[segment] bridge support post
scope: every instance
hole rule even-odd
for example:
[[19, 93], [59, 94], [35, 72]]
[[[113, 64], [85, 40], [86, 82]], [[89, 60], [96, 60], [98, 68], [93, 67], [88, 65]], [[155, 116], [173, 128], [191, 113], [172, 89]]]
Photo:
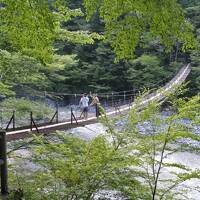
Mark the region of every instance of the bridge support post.
[[107, 98], [105, 102], [105, 107], [109, 106], [109, 95], [106, 95], [106, 99]]
[[76, 104], [77, 100], [77, 94], [74, 94], [74, 104]]
[[59, 120], [58, 117], [58, 103], [56, 103], [56, 122], [57, 124]]
[[7, 162], [6, 141], [6, 132], [4, 130], [0, 130], [0, 167], [1, 183], [1, 194], [3, 195], [7, 195], [8, 193], [8, 177]]
[[78, 122], [73, 112], [72, 106], [71, 108], [71, 124], [73, 124], [73, 118], [78, 126]]
[[30, 115], [30, 130], [33, 131], [33, 126], [34, 126], [38, 134], [39, 132], [39, 130], [33, 118], [33, 113], [31, 110]]
[[100, 115], [99, 111], [100, 113], [98, 104], [95, 104], [96, 116], [98, 119], [99, 117], [99, 113]]
[[15, 110], [13, 110], [13, 113], [10, 119], [10, 120], [7, 125], [5, 129], [7, 131], [8, 130], [11, 123], [12, 123], [13, 130], [15, 130]]
[[32, 132], [33, 126], [33, 114], [31, 110], [30, 115], [30, 129]]
[[13, 110], [13, 130], [15, 130], [15, 110]]
[[73, 110], [71, 106], [71, 125], [73, 122], [73, 114], [72, 116]]

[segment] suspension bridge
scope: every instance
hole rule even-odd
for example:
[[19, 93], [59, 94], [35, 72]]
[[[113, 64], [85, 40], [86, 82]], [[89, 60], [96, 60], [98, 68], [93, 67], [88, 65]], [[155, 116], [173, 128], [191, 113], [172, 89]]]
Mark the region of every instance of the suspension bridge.
[[[8, 192], [8, 176], [7, 159], [7, 155], [6, 142], [10, 140], [19, 139], [29, 136], [31, 136], [31, 133], [43, 133], [43, 134], [57, 130], [64, 129], [64, 130], [97, 122], [98, 118], [97, 113], [90, 113], [88, 120], [78, 119], [77, 114], [81, 114], [75, 112], [71, 106], [70, 113], [70, 119], [66, 119], [62, 121], [59, 121], [59, 111], [58, 106], [55, 112], [51, 119], [48, 123], [36, 123], [34, 117], [33, 112], [30, 112], [30, 125], [25, 127], [15, 127], [15, 111], [12, 111], [13, 113], [5, 129], [6, 130], [0, 130], [0, 171], [1, 193], [2, 195], [6, 195]], [[133, 97], [127, 100], [125, 95], [124, 100], [122, 104], [118, 104], [114, 103], [112, 98], [111, 106], [106, 111], [106, 115], [109, 116], [120, 114], [126, 112], [136, 105], [142, 108], [150, 103], [150, 102], [155, 101], [163, 102], [166, 98], [165, 94], [171, 93], [172, 92], [185, 81], [191, 70], [190, 64], [188, 64], [180, 69], [180, 70], [172, 80], [168, 82], [165, 86], [161, 87], [156, 91], [146, 95], [144, 97], [138, 104], [135, 103]], [[12, 124], [12, 128], [8, 127]]]
[[[6, 137], [7, 141], [24, 138], [24, 137], [31, 136], [32, 133], [39, 133], [46, 134], [53, 131], [58, 130], [64, 130], [81, 126], [94, 123], [98, 121], [98, 115], [96, 118], [96, 114], [92, 108], [90, 112], [87, 120], [80, 118], [81, 113], [77, 106], [73, 105], [73, 106], [68, 107], [67, 111], [64, 112], [64, 108], [57, 106], [54, 113], [53, 112], [52, 117], [45, 122], [38, 121], [34, 116], [34, 112], [30, 112], [27, 118], [27, 125], [20, 126], [16, 126], [16, 115], [15, 110], [10, 111], [12, 114], [5, 128], [6, 132]], [[149, 94], [145, 95], [139, 104], [142, 107], [147, 105], [151, 102], [156, 100], [162, 102], [165, 100], [165, 94], [172, 92], [185, 81], [191, 70], [190, 63], [181, 68], [175, 76], [167, 83], [164, 86]], [[117, 100], [113, 98], [113, 92], [111, 96], [111, 100], [105, 102], [103, 106], [108, 117], [124, 113], [128, 111], [137, 104], [134, 103], [134, 97], [132, 93], [126, 94], [122, 92], [122, 94], [119, 93], [114, 95], [121, 97], [123, 97]], [[108, 99], [109, 98], [108, 93], [100, 94]], [[77, 97], [77, 95], [74, 96]]]

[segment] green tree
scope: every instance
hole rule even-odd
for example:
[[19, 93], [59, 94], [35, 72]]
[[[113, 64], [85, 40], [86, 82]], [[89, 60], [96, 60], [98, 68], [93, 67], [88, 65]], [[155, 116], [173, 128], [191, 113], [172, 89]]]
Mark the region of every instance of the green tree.
[[10, 95], [14, 95], [14, 92], [21, 95], [22, 94], [40, 96], [41, 94], [38, 90], [42, 90], [42, 95], [45, 90], [56, 90], [55, 85], [60, 82], [66, 79], [62, 74], [64, 68], [68, 68], [76, 63], [75, 56], [73, 55], [56, 55], [52, 56], [52, 62], [48, 64], [44, 65], [34, 58], [29, 56], [23, 55], [19, 53], [11, 53], [7, 51], [3, 50], [0, 53], [0, 63], [1, 87], [0, 85], [1, 91], [1, 95], [9, 96]]
[[172, 48], [174, 43], [178, 40], [182, 45], [183, 50], [191, 48], [195, 45], [195, 40], [192, 33], [193, 27], [184, 19], [183, 11], [180, 6], [175, 0], [166, 0], [160, 1], [152, 0], [147, 2], [142, 0], [136, 1], [127, 0], [127, 1], [120, 0], [114, 1], [105, 1], [89, 0], [85, 0], [84, 3], [86, 10], [87, 15], [87, 19], [90, 19], [96, 11], [100, 11], [99, 12], [100, 17], [104, 20], [105, 24], [105, 36], [108, 42], [110, 42], [119, 60], [120, 59], [133, 57], [134, 52], [136, 47], [140, 41], [141, 38], [145, 32], [150, 32], [153, 37], [158, 37], [160, 42], [164, 44], [168, 49]]
[[134, 60], [130, 60], [128, 69], [126, 73], [126, 80], [128, 81], [129, 85], [132, 85], [135, 89], [140, 90], [143, 88], [153, 89], [158, 88], [162, 86], [172, 79], [178, 71], [184, 64], [180, 62], [178, 63], [174, 62], [170, 63], [167, 66], [166, 64], [160, 57], [155, 54], [143, 54]]
[[[116, 1], [111, 9], [110, 4], [104, 9], [105, 4], [99, 4], [98, 12], [93, 15], [91, 11], [96, 9], [95, 1], [85, 1], [86, 10], [92, 20], [88, 24], [85, 20], [83, 15], [84, 9], [82, 5], [83, 0], [69, 1], [46, 1], [40, 2], [32, 0], [23, 2], [8, 0], [1, 0], [1, 6], [0, 13], [2, 22], [0, 32], [0, 48], [12, 54], [12, 60], [15, 59], [18, 63], [24, 60], [22, 66], [18, 66], [20, 70], [21, 77], [15, 73], [17, 68], [13, 71], [15, 63], [9, 64], [4, 62], [0, 67], [1, 76], [4, 76], [1, 83], [1, 90], [10, 95], [13, 83], [10, 78], [6, 81], [5, 71], [9, 72], [12, 79], [24, 84], [29, 82], [28, 86], [42, 90], [65, 91], [73, 92], [77, 91], [95, 91], [100, 92], [104, 91], [132, 89], [133, 86], [126, 80], [126, 76], [133, 67], [130, 63], [126, 62], [114, 63], [115, 56], [107, 42], [110, 42], [115, 51], [123, 45], [128, 45], [127, 48], [123, 48], [117, 52], [124, 51], [122, 57], [130, 56], [136, 47], [135, 55], [140, 57], [143, 53], [148, 54], [152, 54], [159, 57], [162, 66], [169, 65], [169, 61], [177, 60], [177, 49], [181, 48], [182, 42], [176, 42], [176, 36], [180, 33], [179, 40], [186, 39], [188, 45], [190, 38], [192, 45], [191, 32], [183, 20], [182, 11], [176, 2], [172, 2], [169, 7], [167, 1], [159, 5], [153, 0], [146, 4], [142, 1], [134, 2], [133, 8], [128, 0], [126, 5], [122, 2]], [[163, 53], [164, 46], [160, 45], [162, 40], [166, 42], [168, 47], [174, 44], [178, 46], [171, 55]], [[85, 44], [94, 44], [95, 39], [102, 39], [96, 32], [103, 34], [105, 25], [105, 30], [106, 44], [99, 42], [91, 46]], [[121, 30], [114, 33], [122, 34], [122, 36], [112, 35], [108, 37], [112, 30]], [[64, 61], [66, 65], [64, 69], [57, 69], [58, 64], [63, 66]], [[25, 62], [23, 57], [24, 53], [31, 58]], [[39, 64], [40, 63], [30, 57], [34, 57], [38, 60], [42, 61], [46, 66]], [[164, 22], [164, 20], [166, 25], [156, 27], [156, 24]], [[157, 76], [155, 81], [158, 81], [164, 77], [160, 73], [161, 77]], [[178, 20], [173, 26], [172, 22], [175, 16]], [[65, 56], [72, 53], [77, 54], [76, 58], [72, 56]], [[131, 22], [128, 26], [124, 26], [130, 18]], [[107, 15], [102, 18], [103, 12], [111, 14]], [[112, 12], [117, 15], [112, 20]], [[7, 59], [2, 57], [7, 55], [1, 53], [2, 60]], [[181, 55], [181, 59], [185, 61], [185, 55]], [[52, 56], [56, 53], [62, 56]], [[141, 28], [135, 29], [135, 25]], [[29, 64], [36, 67], [28, 67]], [[114, 43], [119, 44], [116, 48]], [[72, 57], [74, 62], [69, 61]], [[29, 68], [31, 73], [27, 73]], [[32, 63], [30, 64], [30, 59], [32, 59]], [[21, 78], [15, 78], [16, 75]], [[88, 9], [90, 4], [93, 5]], [[165, 30], [168, 28], [170, 32]], [[49, 70], [47, 67], [51, 66]], [[124, 27], [128, 28], [123, 30]]]
[[53, 45], [55, 40], [60, 40], [84, 43], [92, 43], [94, 42], [93, 38], [97, 38], [99, 36], [94, 34], [90, 36], [87, 32], [72, 32], [62, 28], [62, 22], [70, 20], [72, 17], [84, 15], [83, 14], [80, 9], [76, 9], [72, 10], [68, 8], [65, 1], [46, 1], [37, 1], [33, 0], [25, 1], [1, 0], [1, 7], [0, 11], [1, 27], [0, 32], [1, 36], [1, 48], [8, 50], [20, 51], [22, 53], [30, 55], [39, 59], [43, 62], [47, 62], [51, 57], [53, 53]]
[[[171, 162], [165, 158], [179, 152], [187, 151], [199, 154], [199, 149], [189, 145], [178, 142], [179, 139], [188, 138], [194, 141], [200, 141], [200, 137], [192, 131], [192, 127], [199, 123], [199, 114], [200, 108], [199, 103], [200, 97], [196, 96], [189, 99], [177, 99], [169, 96], [169, 101], [172, 107], [176, 112], [164, 117], [160, 113], [160, 104], [157, 102], [152, 102], [144, 109], [140, 110], [141, 104], [141, 100], [137, 99], [122, 127], [116, 128], [116, 122], [120, 119], [109, 119], [105, 116], [102, 120], [107, 129], [106, 134], [97, 137], [90, 141], [84, 141], [78, 138], [67, 135], [57, 133], [49, 137], [35, 138], [37, 147], [33, 146], [34, 152], [31, 161], [37, 164], [38, 168], [30, 173], [23, 172], [17, 173], [14, 165], [12, 169], [14, 173], [12, 187], [16, 189], [15, 192], [10, 194], [10, 198], [22, 191], [21, 198], [33, 200], [56, 199], [94, 199], [95, 194], [99, 191], [106, 189], [116, 190], [129, 199], [138, 200], [171, 199], [184, 198], [184, 194], [176, 187], [180, 184], [193, 178], [200, 178], [200, 172], [197, 170], [193, 170], [183, 164]], [[191, 123], [184, 124], [181, 120], [186, 117]], [[167, 179], [162, 175], [167, 169], [168, 173]]]
[[194, 26], [196, 30], [195, 31], [196, 37], [198, 41], [197, 49], [190, 51], [189, 55], [190, 61], [192, 65], [192, 71], [190, 76], [190, 80], [191, 82], [189, 86], [190, 86], [190, 89], [189, 94], [191, 95], [196, 94], [200, 90], [199, 86], [200, 80], [200, 64], [199, 66], [200, 60], [200, 56], [199, 51], [200, 47], [199, 42], [200, 44], [200, 22], [199, 24], [200, 16], [200, 2], [198, 1], [193, 0], [189, 1], [181, 1], [184, 6], [185, 6], [185, 10], [186, 16]]
[[[59, 53], [60, 47], [56, 44], [70, 42], [68, 43], [90, 44], [94, 43], [95, 39], [99, 39], [102, 37], [95, 33], [91, 33], [88, 31], [69, 31], [63, 24], [75, 17], [84, 15], [79, 8], [74, 9], [70, 9], [64, 0], [50, 1], [37, 1], [33, 0], [25, 1], [1, 0], [0, 5], [0, 54], [1, 58], [0, 67], [0, 72], [2, 77], [0, 87], [4, 94], [11, 94], [10, 90], [14, 80], [24, 84], [25, 82], [34, 85], [34, 84], [41, 89], [47, 87], [48, 84], [45, 85], [45, 81], [51, 83], [43, 72], [47, 71], [49, 75], [50, 71], [54, 72], [59, 79], [63, 79], [58, 73], [58, 66], [63, 62], [71, 60], [73, 56], [66, 57], [64, 61], [64, 55], [53, 55]], [[46, 70], [46, 66], [51, 66], [51, 70]], [[57, 69], [52, 70], [52, 66]], [[65, 64], [68, 65], [69, 61]], [[10, 61], [8, 57], [11, 57]], [[23, 63], [20, 66], [19, 63]]]

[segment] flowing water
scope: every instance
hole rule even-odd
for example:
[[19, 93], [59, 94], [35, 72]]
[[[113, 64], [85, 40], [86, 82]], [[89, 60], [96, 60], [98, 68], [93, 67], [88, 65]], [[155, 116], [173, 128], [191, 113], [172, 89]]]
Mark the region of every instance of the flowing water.
[[[184, 152], [177, 152], [167, 157], [165, 161], [171, 163], [181, 164], [186, 166], [192, 169], [193, 170], [200, 170], [200, 155], [194, 154], [196, 153]], [[102, 124], [98, 123], [90, 125], [83, 127], [76, 128], [70, 131], [70, 135], [71, 134], [75, 136], [78, 136], [85, 140], [89, 140], [92, 139], [98, 135], [104, 133], [106, 129]], [[181, 189], [185, 187], [189, 187], [188, 191], [185, 191], [185, 195], [187, 196], [188, 200], [192, 200], [192, 199], [196, 200], [200, 200], [200, 179], [193, 179], [186, 181], [179, 186], [178, 189]], [[167, 168], [163, 168], [162, 174], [162, 178], [169, 178], [171, 169]], [[190, 144], [195, 146], [200, 145], [195, 142], [193, 144], [193, 141], [189, 139], [185, 139], [178, 142], [182, 142]], [[175, 172], [179, 172], [181, 170], [177, 170], [177, 168], [172, 170]], [[199, 127], [195, 127], [196, 130], [198, 130], [197, 133], [200, 133], [199, 131]], [[112, 194], [116, 197], [116, 193], [113, 194], [111, 191], [110, 195]], [[190, 123], [186, 119], [185, 123]], [[110, 196], [110, 199], [115, 199], [115, 197], [111, 198]]]
[[[106, 127], [104, 127], [101, 123], [97, 123], [95, 124], [87, 125], [84, 127], [80, 127], [69, 130], [66, 131], [66, 134], [69, 134], [80, 138], [87, 141], [91, 140], [98, 136], [98, 135], [103, 134], [106, 132]], [[188, 152], [178, 152], [176, 153], [171, 155], [166, 158], [166, 161], [173, 163], [182, 164], [187, 166], [194, 170], [196, 170], [194, 169], [200, 170], [200, 155]], [[23, 172], [27, 174], [30, 169], [34, 170], [38, 170], [38, 166], [25, 159], [21, 160], [16, 158], [21, 158], [22, 157], [27, 158], [31, 158], [32, 153], [27, 149], [21, 149], [16, 151], [15, 152], [16, 157], [9, 160], [10, 163], [14, 163], [18, 162], [18, 166], [22, 167], [24, 169]], [[184, 182], [177, 188], [181, 189], [185, 186], [189, 187], [188, 191], [185, 191], [185, 195], [187, 196], [188, 200], [200, 200], [200, 180], [196, 179], [192, 179]], [[104, 190], [106, 191], [101, 191], [97, 194], [95, 198], [99, 199], [103, 197], [107, 199], [114, 200], [123, 200], [123, 199], [118, 192], [114, 191], [108, 191]], [[163, 169], [162, 174], [162, 178], [168, 178], [171, 176], [170, 173], [171, 167], [170, 169], [166, 167], [166, 168]], [[196, 146], [200, 144], [196, 143], [193, 144], [193, 141], [186, 139], [188, 140], [178, 141], [181, 142], [188, 143]], [[194, 127], [197, 131], [197, 133], [200, 133], [198, 127]], [[174, 169], [175, 173], [180, 171], [176, 169]], [[12, 147], [12, 143], [7, 146]], [[185, 123], [189, 123], [186, 119]], [[148, 124], [145, 126], [148, 127]], [[199, 191], [197, 190], [199, 187]]]

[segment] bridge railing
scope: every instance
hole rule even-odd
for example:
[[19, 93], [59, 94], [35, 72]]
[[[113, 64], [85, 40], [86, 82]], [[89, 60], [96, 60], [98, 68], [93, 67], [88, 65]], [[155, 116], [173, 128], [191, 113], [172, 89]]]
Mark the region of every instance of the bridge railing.
[[[40, 112], [39, 117], [38, 117], [34, 110], [32, 111], [24, 111], [22, 116], [20, 111], [9, 109], [1, 109], [0, 112], [0, 120], [1, 128], [7, 131], [12, 131], [22, 129], [30, 128], [31, 131], [34, 128], [38, 129], [37, 128], [44, 125], [52, 124], [62, 122], [71, 121], [76, 122], [76, 120], [78, 120], [83, 119], [82, 110], [83, 109], [76, 105], [60, 106], [56, 104], [57, 106], [54, 107], [49, 115], [41, 114]], [[114, 99], [104, 102], [101, 103], [101, 106], [104, 108], [105, 112], [118, 111], [120, 107], [126, 106], [133, 102], [134, 97], [132, 95], [125, 98]], [[96, 115], [96, 110], [95, 106], [89, 106], [88, 118], [97, 116]]]
[[4, 130], [0, 130], [0, 170], [1, 186], [1, 194], [4, 195], [8, 194], [8, 178], [7, 161], [7, 155], [6, 138], [6, 132]]
[[154, 92], [149, 94], [145, 96], [143, 101], [142, 102], [143, 105], [148, 103], [153, 100], [157, 100], [159, 101], [165, 98], [166, 93], [170, 93], [172, 92], [179, 86], [184, 82], [191, 70], [191, 65], [189, 64], [185, 66], [181, 68], [181, 69], [176, 75], [173, 79], [164, 86]]
[[[78, 120], [82, 119], [82, 110], [77, 104], [65, 106], [56, 103], [50, 114], [46, 115], [42, 113], [39, 117], [36, 115], [34, 110], [26, 113], [23, 118], [19, 115], [18, 111], [12, 110], [0, 110], [0, 116], [1, 128], [5, 129], [9, 131], [20, 129], [28, 128], [32, 129], [40, 126], [56, 123], [69, 121], [74, 122], [78, 121]], [[135, 98], [132, 93], [125, 95], [124, 91], [124, 95], [118, 94], [115, 96], [113, 95], [108, 98], [108, 95], [105, 94], [105, 99], [108, 101], [101, 101], [101, 105], [105, 110], [105, 112], [110, 113], [118, 112], [122, 109], [130, 107]], [[182, 67], [182, 68], [171, 81], [164, 86], [160, 89], [144, 96], [143, 104], [145, 104], [152, 100], [157, 99], [164, 99], [163, 91], [167, 91], [172, 90], [174, 85], [179, 85], [185, 80], [191, 69], [190, 65]], [[89, 117], [96, 117], [96, 110], [94, 106], [89, 106]]]

